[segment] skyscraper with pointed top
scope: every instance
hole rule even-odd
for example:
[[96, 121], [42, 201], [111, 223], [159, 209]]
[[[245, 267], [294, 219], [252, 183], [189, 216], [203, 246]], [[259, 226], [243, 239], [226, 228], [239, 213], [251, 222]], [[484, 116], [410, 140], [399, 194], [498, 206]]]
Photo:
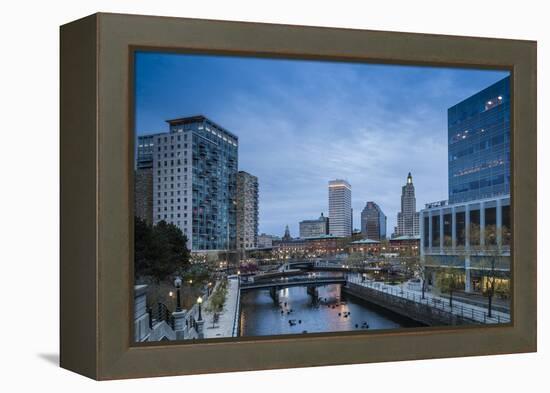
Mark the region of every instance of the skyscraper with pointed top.
[[397, 219], [397, 227], [394, 236], [419, 236], [419, 214], [416, 210], [416, 205], [415, 190], [411, 174], [409, 171], [406, 183], [402, 188], [401, 203], [401, 210], [398, 214]]
[[289, 226], [287, 224], [285, 227], [285, 232], [283, 237], [282, 238], [283, 241], [287, 241], [292, 239], [292, 238], [290, 234]]

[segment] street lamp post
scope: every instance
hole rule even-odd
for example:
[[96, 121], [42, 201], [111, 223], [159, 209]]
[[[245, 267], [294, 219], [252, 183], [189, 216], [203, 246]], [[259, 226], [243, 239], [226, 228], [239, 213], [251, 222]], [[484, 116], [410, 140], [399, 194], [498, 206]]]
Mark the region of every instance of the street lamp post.
[[202, 318], [201, 307], [203, 300], [201, 296], [200, 295], [197, 299], [198, 309], [198, 321], [202, 321]]
[[176, 303], [176, 311], [178, 312], [182, 311], [181, 306], [181, 299], [180, 290], [182, 282], [181, 278], [179, 276], [177, 277], [176, 277], [174, 281], [174, 285], [176, 289], [177, 298]]

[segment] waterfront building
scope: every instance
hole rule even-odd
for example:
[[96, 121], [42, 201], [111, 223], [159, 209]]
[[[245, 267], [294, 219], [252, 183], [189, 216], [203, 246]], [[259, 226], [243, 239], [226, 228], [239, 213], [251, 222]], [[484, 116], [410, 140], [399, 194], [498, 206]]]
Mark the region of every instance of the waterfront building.
[[402, 256], [418, 256], [420, 253], [420, 235], [414, 236], [410, 236], [404, 235], [389, 239], [389, 252], [396, 253]]
[[375, 202], [369, 201], [361, 213], [361, 232], [363, 237], [374, 240], [381, 240], [386, 238], [386, 228], [387, 218], [379, 206]]
[[409, 171], [406, 183], [402, 188], [401, 203], [401, 210], [398, 214], [397, 219], [397, 225], [394, 237], [406, 235], [407, 236], [414, 236], [419, 235], [419, 214], [416, 210], [415, 188], [413, 182], [411, 173]]
[[237, 175], [237, 223], [236, 227], [237, 235], [237, 247], [240, 249], [252, 249], [257, 247], [258, 239], [259, 198], [258, 193], [258, 178], [244, 171], [239, 171]]
[[427, 204], [421, 212], [421, 255], [431, 284], [435, 283], [437, 274], [445, 269], [458, 269], [465, 292], [482, 291], [486, 288], [488, 278], [496, 277], [497, 287], [504, 289], [509, 288], [511, 227], [509, 184], [510, 168], [510, 115], [509, 76], [448, 109], [449, 181], [449, 199]]
[[322, 212], [321, 215], [318, 219], [312, 220], [304, 220], [299, 223], [299, 236], [302, 238], [309, 237], [313, 237], [325, 235], [329, 234], [329, 222], [328, 217], [325, 217]]
[[348, 253], [358, 253], [368, 255], [379, 255], [381, 248], [381, 241], [372, 239], [367, 238], [359, 240], [350, 242], [347, 247]]
[[188, 247], [193, 251], [236, 249], [236, 200], [238, 152], [238, 137], [202, 115], [177, 119], [168, 120], [169, 132], [138, 137], [137, 160], [137, 168], [152, 160], [153, 178], [153, 223], [164, 221], [176, 225], [188, 237]]
[[329, 233], [334, 236], [347, 237], [351, 236], [352, 232], [352, 218], [351, 195], [351, 185], [345, 180], [338, 179], [336, 180], [329, 181]]
[[[455, 268], [460, 270], [465, 291], [481, 291], [485, 288], [487, 276], [494, 274], [499, 277], [500, 284], [509, 286], [511, 229], [510, 214], [510, 196], [500, 196], [454, 204], [449, 204], [445, 201], [429, 204], [422, 211], [422, 218], [421, 253], [427, 270], [431, 275], [430, 280], [434, 284], [438, 270], [444, 268]], [[496, 257], [496, 266], [491, 266], [493, 257]]]
[[346, 243], [346, 239], [344, 238], [331, 235], [320, 236], [307, 238], [302, 238], [274, 240], [273, 243], [273, 251], [279, 258], [306, 257], [310, 258], [327, 256], [345, 253]]

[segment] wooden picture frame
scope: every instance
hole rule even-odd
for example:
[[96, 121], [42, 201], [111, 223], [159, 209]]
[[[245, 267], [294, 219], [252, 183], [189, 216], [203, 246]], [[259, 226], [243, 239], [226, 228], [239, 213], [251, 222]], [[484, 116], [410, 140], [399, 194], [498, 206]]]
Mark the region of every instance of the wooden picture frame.
[[[249, 23], [98, 13], [61, 27], [61, 295], [61, 337], [60, 360], [62, 367], [98, 380], [250, 370], [512, 353], [536, 351], [537, 324], [536, 303], [537, 216], [536, 117], [536, 42], [528, 41]], [[136, 48], [153, 48], [166, 52], [210, 53], [377, 63], [502, 69], [511, 71], [511, 109], [512, 213], [513, 241], [511, 249], [513, 282], [512, 323], [493, 327], [467, 327], [427, 328], [357, 334], [346, 333], [296, 337], [269, 337], [187, 343], [176, 342], [134, 346], [131, 323], [133, 312], [133, 128], [132, 55]]]

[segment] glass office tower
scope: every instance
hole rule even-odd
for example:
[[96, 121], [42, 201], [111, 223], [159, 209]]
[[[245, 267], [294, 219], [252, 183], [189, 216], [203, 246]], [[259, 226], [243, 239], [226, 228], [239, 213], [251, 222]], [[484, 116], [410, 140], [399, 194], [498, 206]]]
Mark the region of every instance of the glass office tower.
[[[448, 109], [448, 180], [449, 200], [430, 203], [421, 211], [421, 254], [432, 284], [436, 284], [436, 276], [441, 268], [455, 268], [463, 272], [461, 284], [466, 292], [482, 292], [487, 288], [488, 276], [498, 276], [498, 286], [510, 288], [511, 209], [510, 188], [510, 78], [506, 77]], [[488, 265], [488, 256], [493, 256], [494, 269]]]
[[365, 206], [361, 214], [361, 232], [362, 236], [367, 238], [367, 239], [380, 241], [386, 238], [386, 228], [387, 218], [379, 206], [379, 205], [372, 201], [368, 201]]
[[449, 203], [454, 203], [486, 198], [510, 193], [510, 78], [507, 77], [448, 109], [448, 149], [449, 169], [448, 173]]

